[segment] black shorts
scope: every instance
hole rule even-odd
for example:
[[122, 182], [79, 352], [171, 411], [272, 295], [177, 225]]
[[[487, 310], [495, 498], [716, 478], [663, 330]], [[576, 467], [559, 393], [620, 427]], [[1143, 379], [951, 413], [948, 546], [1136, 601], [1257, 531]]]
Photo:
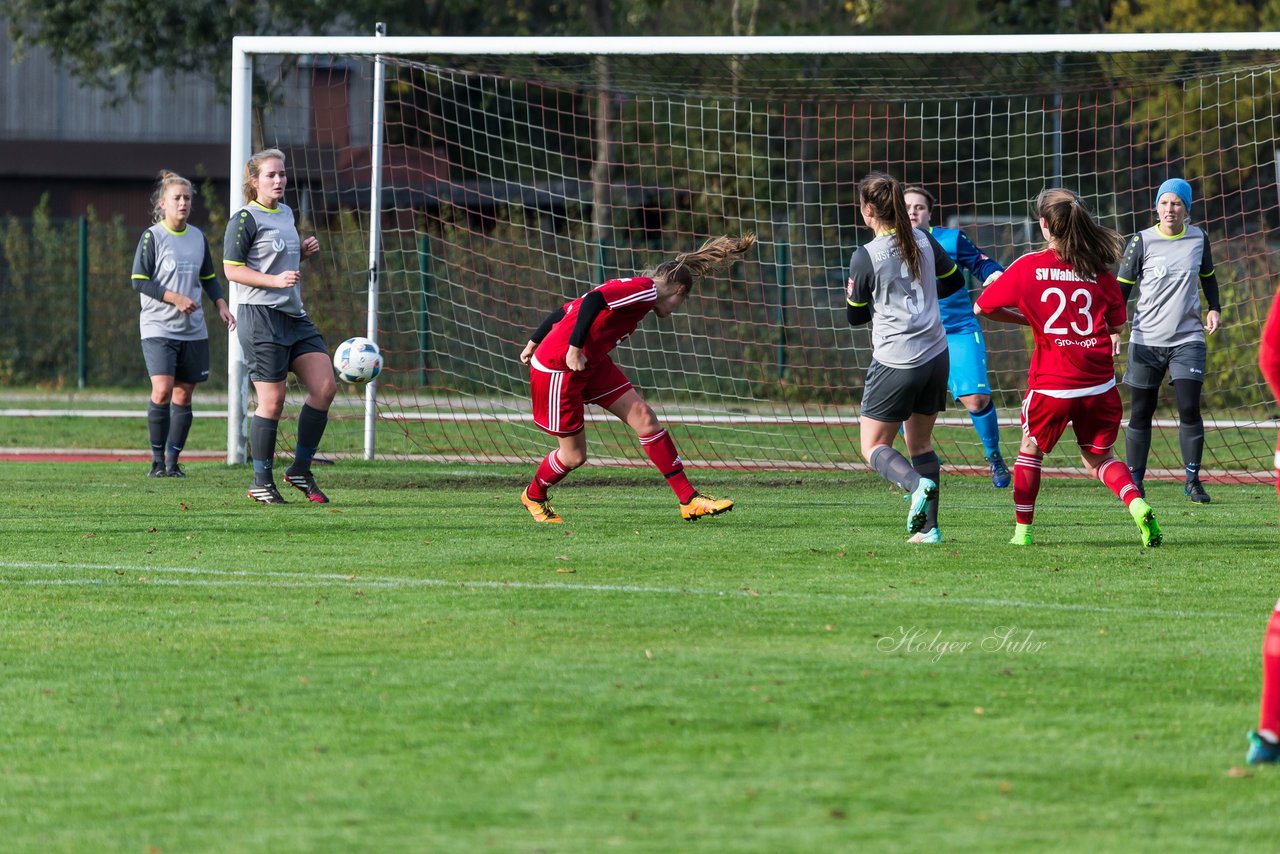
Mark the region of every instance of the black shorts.
[[306, 316], [294, 317], [267, 306], [242, 303], [237, 310], [236, 332], [242, 348], [249, 378], [253, 382], [284, 382], [294, 360], [300, 356], [315, 352], [328, 354], [327, 346], [315, 326]]
[[209, 339], [185, 340], [163, 337], [141, 338], [144, 359], [149, 376], [173, 376], [176, 382], [199, 383], [208, 379], [210, 367]]
[[948, 350], [944, 349], [940, 354], [925, 364], [910, 368], [892, 368], [873, 360], [867, 373], [860, 414], [877, 421], [889, 423], [906, 421], [913, 414], [930, 415], [945, 411], [950, 363]]
[[1130, 343], [1124, 382], [1131, 387], [1148, 389], [1160, 387], [1167, 370], [1171, 381], [1184, 380], [1203, 382], [1207, 358], [1207, 347], [1205, 341], [1194, 341], [1172, 347], [1157, 347]]

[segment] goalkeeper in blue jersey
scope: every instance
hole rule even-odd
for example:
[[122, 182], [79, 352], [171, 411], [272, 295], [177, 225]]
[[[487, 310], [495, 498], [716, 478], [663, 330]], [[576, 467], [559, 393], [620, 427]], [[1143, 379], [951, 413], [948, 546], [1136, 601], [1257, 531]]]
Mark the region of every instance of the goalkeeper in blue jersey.
[[[994, 486], [1007, 489], [1012, 477], [1000, 451], [998, 418], [990, 393], [984, 335], [975, 318], [968, 290], [963, 288], [938, 302], [950, 354], [949, 391], [967, 410], [983, 446]], [[908, 214], [914, 227], [930, 233], [960, 267], [985, 286], [1005, 269], [982, 252], [960, 229], [932, 227], [931, 214], [936, 199], [926, 189], [909, 185], [904, 191]]]

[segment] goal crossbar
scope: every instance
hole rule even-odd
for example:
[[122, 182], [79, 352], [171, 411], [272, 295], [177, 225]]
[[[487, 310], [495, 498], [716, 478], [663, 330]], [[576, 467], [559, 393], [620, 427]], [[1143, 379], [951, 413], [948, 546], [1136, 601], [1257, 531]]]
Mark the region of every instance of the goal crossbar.
[[404, 55], [718, 55], [723, 56], [777, 54], [900, 54], [1131, 53], [1194, 51], [1229, 52], [1277, 49], [1280, 45], [1280, 32], [1231, 32], [1221, 33], [1058, 34], [959, 36], [765, 36], [599, 37], [448, 37], [304, 36], [292, 37], [240, 36], [233, 39], [233, 66], [237, 57], [253, 54], [334, 54], [338, 53]]

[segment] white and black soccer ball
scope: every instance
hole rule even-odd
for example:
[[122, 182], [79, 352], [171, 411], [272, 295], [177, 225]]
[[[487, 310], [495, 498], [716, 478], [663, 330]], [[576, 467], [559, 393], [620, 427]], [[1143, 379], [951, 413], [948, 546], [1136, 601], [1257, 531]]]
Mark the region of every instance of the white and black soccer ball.
[[376, 343], [366, 337], [354, 337], [348, 339], [338, 346], [334, 353], [333, 362], [338, 378], [347, 383], [361, 384], [366, 383], [378, 376], [383, 368], [383, 358]]

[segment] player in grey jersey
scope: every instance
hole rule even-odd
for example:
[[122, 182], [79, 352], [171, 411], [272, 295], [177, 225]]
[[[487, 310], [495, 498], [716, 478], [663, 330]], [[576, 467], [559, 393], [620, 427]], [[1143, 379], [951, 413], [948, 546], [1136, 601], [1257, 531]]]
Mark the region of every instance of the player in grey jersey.
[[[872, 324], [873, 360], [867, 374], [861, 406], [860, 441], [863, 457], [885, 479], [911, 493], [907, 525], [911, 543], [941, 543], [938, 515], [941, 463], [932, 446], [932, 429], [938, 413], [945, 409], [949, 368], [948, 344], [937, 301], [958, 291], [965, 284], [956, 264], [929, 233], [912, 228], [901, 184], [890, 176], [874, 172], [858, 183], [860, 211], [866, 225], [875, 232], [875, 239], [856, 250], [851, 258], [847, 293], [847, 317], [850, 325]], [[902, 427], [911, 461], [893, 448], [893, 442]]]
[[258, 402], [249, 429], [254, 478], [247, 495], [262, 504], [286, 504], [274, 482], [273, 466], [279, 420], [283, 412], [288, 372], [292, 371], [308, 393], [298, 418], [294, 459], [284, 478], [314, 503], [329, 502], [316, 483], [310, 468], [324, 433], [336, 386], [327, 346], [302, 306], [300, 264], [320, 250], [316, 237], [300, 238], [291, 210], [282, 202], [287, 183], [284, 154], [273, 148], [254, 153], [246, 165], [243, 189], [245, 204], [229, 221], [224, 242], [224, 271], [236, 289], [239, 338]]
[[190, 181], [170, 171], [161, 172], [152, 199], [154, 224], [142, 234], [135, 252], [131, 281], [139, 296], [141, 308], [139, 322], [143, 354], [152, 386], [147, 416], [149, 437], [153, 459], [148, 477], [186, 477], [179, 458], [191, 428], [194, 385], [208, 378], [210, 364], [207, 327], [201, 303], [202, 293], [210, 298], [229, 331], [236, 325], [217, 280], [207, 240], [199, 229], [188, 223], [194, 191]]
[[[1204, 231], [1188, 222], [1192, 200], [1192, 189], [1186, 181], [1176, 178], [1165, 181], [1156, 193], [1157, 224], [1129, 237], [1117, 277], [1126, 303], [1136, 286], [1138, 296], [1130, 326], [1130, 346], [1125, 382], [1131, 389], [1131, 412], [1126, 434], [1126, 458], [1141, 491], [1151, 442], [1151, 425], [1162, 381], [1168, 372], [1174, 387], [1179, 417], [1179, 443], [1184, 463], [1186, 496], [1198, 504], [1211, 501], [1199, 478], [1205, 436], [1200, 401], [1207, 356], [1206, 335], [1214, 333], [1221, 323], [1219, 293], [1209, 241]], [[1202, 324], [1201, 288], [1208, 308]]]

